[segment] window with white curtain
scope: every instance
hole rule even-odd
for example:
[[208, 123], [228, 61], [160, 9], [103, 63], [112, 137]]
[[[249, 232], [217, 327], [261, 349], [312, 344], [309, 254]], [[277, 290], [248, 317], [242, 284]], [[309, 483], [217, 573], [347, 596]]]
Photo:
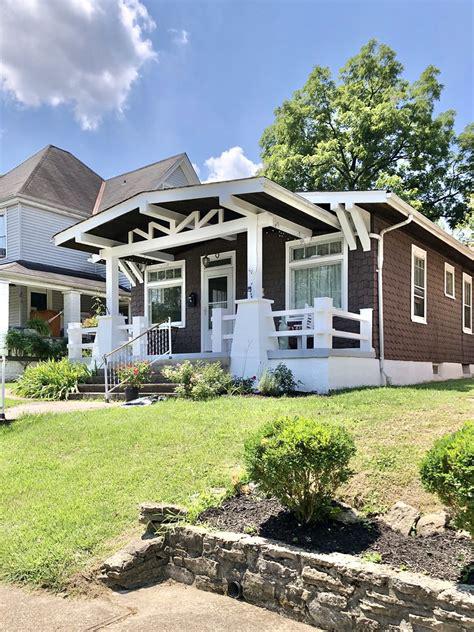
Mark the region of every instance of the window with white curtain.
[[145, 296], [146, 302], [146, 311], [150, 324], [159, 324], [170, 318], [172, 325], [179, 327], [185, 327], [185, 265], [183, 261], [178, 263], [158, 265], [147, 269]]
[[289, 242], [287, 246], [288, 276], [287, 301], [289, 308], [301, 308], [307, 305], [312, 305], [315, 298], [327, 297], [332, 298], [336, 308], [346, 308], [346, 290], [344, 256], [344, 246], [342, 236], [338, 235], [327, 236], [321, 237], [316, 237], [306, 241]]
[[0, 258], [5, 258], [6, 256], [6, 218], [5, 214], [0, 214]]

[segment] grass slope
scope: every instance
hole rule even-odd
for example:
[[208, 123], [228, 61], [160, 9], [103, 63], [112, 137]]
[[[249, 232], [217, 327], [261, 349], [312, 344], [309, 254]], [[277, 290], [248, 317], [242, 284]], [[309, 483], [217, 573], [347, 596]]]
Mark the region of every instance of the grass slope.
[[243, 443], [249, 432], [277, 414], [318, 416], [345, 424], [354, 435], [359, 450], [353, 464], [357, 474], [343, 491], [347, 501], [357, 500], [368, 510], [380, 510], [401, 498], [425, 508], [435, 506], [435, 499], [421, 491], [417, 470], [419, 459], [436, 438], [461, 426], [463, 421], [473, 417], [474, 385], [472, 379], [417, 387], [356, 390], [325, 397], [274, 399], [229, 397], [205, 402], [167, 401], [148, 408], [125, 409], [120, 408], [69, 414], [28, 416], [0, 431], [0, 578], [56, 588], [64, 586], [71, 574], [111, 551], [116, 538], [135, 527], [138, 504], [146, 499], [190, 504], [195, 496], [214, 487], [229, 486], [241, 464]]

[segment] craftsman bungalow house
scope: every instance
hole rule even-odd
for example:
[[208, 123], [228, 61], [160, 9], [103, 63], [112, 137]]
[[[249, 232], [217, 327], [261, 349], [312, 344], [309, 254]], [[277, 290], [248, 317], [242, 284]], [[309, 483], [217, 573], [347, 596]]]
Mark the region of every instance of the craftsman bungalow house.
[[[199, 179], [185, 154], [181, 154], [128, 173], [105, 180], [69, 152], [50, 145], [41, 150], [7, 173], [0, 177], [0, 333], [14, 327], [23, 327], [33, 316], [48, 321], [53, 335], [60, 336], [70, 322], [78, 322], [89, 315], [94, 297], [106, 297], [104, 264], [93, 261], [86, 252], [60, 249], [54, 245], [53, 235], [89, 217], [95, 212], [126, 199], [145, 188], [160, 189], [165, 187], [199, 183]], [[118, 290], [119, 310], [128, 315], [130, 300], [129, 282], [122, 273]]]
[[[144, 186], [124, 199], [106, 198], [90, 217], [56, 234], [55, 244], [105, 263], [108, 316], [100, 320], [93, 351], [97, 363], [127, 349], [130, 357], [148, 357], [157, 362], [188, 358], [213, 358], [229, 364], [234, 375], [253, 376], [282, 361], [292, 369], [303, 390], [325, 392], [333, 388], [390, 383], [399, 384], [473, 375], [474, 369], [472, 282], [474, 271], [474, 251], [462, 244], [389, 191], [359, 191], [294, 193], [261, 176], [230, 181], [195, 184], [151, 191]], [[128, 326], [119, 314], [119, 271], [125, 272], [130, 282], [132, 323]], [[80, 325], [70, 326], [70, 356], [80, 360], [84, 347]]]

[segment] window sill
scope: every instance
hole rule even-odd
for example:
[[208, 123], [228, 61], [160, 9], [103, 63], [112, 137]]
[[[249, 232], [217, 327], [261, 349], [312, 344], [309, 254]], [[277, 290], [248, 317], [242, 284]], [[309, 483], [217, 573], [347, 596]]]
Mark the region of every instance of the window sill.
[[445, 297], [449, 298], [450, 299], [454, 300], [456, 299], [455, 295], [449, 295], [449, 294], [445, 292]]
[[463, 327], [463, 330], [462, 330], [464, 334], [472, 335], [474, 330]]
[[422, 324], [426, 325], [427, 323], [427, 319], [425, 318], [415, 316], [411, 316], [412, 323], [413, 322], [418, 324]]

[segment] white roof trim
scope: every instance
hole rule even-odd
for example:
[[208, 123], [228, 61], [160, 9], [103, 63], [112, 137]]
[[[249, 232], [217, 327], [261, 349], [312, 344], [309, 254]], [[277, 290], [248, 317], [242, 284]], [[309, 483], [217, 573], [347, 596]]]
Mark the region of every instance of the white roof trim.
[[385, 203], [405, 216], [412, 215], [414, 222], [421, 226], [430, 233], [445, 242], [471, 260], [474, 260], [474, 252], [421, 213], [413, 208], [393, 192], [377, 190], [378, 191], [350, 191], [328, 192], [301, 192], [299, 195], [314, 203], [325, 204], [336, 204], [351, 203], [356, 204]]
[[[146, 210], [148, 204], [165, 204], [169, 202], [184, 200], [236, 195], [248, 193], [265, 193], [276, 198], [302, 212], [335, 228], [340, 229], [339, 221], [333, 214], [309, 202], [303, 197], [287, 190], [264, 177], [255, 177], [234, 180], [192, 185], [144, 192], [99, 213], [61, 232], [54, 236], [55, 245], [60, 245], [112, 220], [136, 208]], [[261, 212], [268, 212], [264, 208]]]

